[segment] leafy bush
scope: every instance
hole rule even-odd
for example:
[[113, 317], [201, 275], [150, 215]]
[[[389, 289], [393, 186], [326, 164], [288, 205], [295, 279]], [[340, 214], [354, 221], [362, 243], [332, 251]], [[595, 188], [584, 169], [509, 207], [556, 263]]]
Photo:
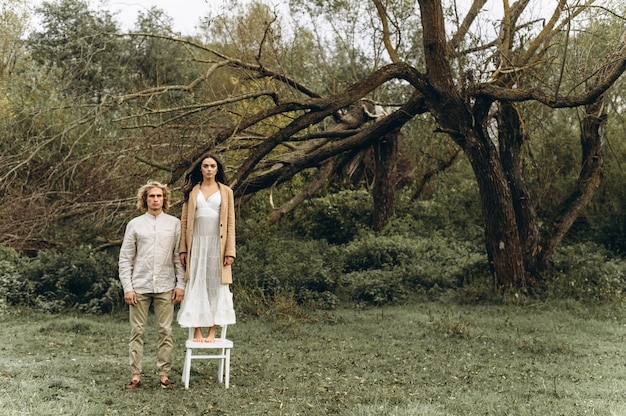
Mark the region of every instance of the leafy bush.
[[561, 247], [554, 255], [552, 268], [546, 277], [546, 290], [548, 296], [556, 298], [569, 298], [586, 302], [613, 301], [623, 298], [626, 281], [626, 260], [619, 258], [612, 258], [607, 250], [602, 246], [591, 243], [581, 243]]
[[347, 298], [361, 302], [376, 304], [390, 303], [406, 300], [407, 294], [418, 292], [435, 293], [441, 290], [455, 288], [482, 275], [488, 276], [489, 272], [485, 255], [480, 247], [471, 242], [453, 240], [434, 233], [428, 237], [384, 236], [377, 236], [373, 234], [367, 234], [341, 248], [339, 255], [343, 261], [340, 270], [347, 274], [343, 278], [343, 287]]
[[415, 200], [411, 193], [400, 193], [396, 216], [390, 220], [384, 231], [386, 235], [422, 236], [427, 237], [432, 233], [438, 233], [448, 237], [469, 241], [482, 241], [484, 233], [482, 212], [480, 202], [478, 188], [470, 166], [465, 162], [456, 164], [448, 171], [438, 174], [434, 180], [436, 185], [433, 195], [427, 199]]
[[403, 276], [399, 273], [388, 270], [364, 270], [350, 273], [344, 276], [347, 285], [350, 289], [349, 291], [352, 301], [359, 305], [365, 304], [378, 306], [396, 304], [403, 302], [409, 297], [410, 293], [407, 286], [403, 280]]
[[12, 305], [19, 304], [21, 299], [29, 298], [32, 291], [28, 282], [21, 275], [20, 270], [25, 260], [13, 249], [8, 247], [0, 246], [0, 295], [1, 307], [0, 312], [3, 312], [7, 305]]
[[238, 256], [235, 266], [235, 284], [244, 286], [245, 290], [258, 289], [264, 297], [273, 298], [292, 292], [298, 304], [320, 309], [334, 309], [337, 305], [337, 298], [334, 293], [337, 285], [337, 275], [331, 272], [330, 264], [326, 261], [325, 256], [329, 251], [329, 245], [324, 241], [305, 241], [288, 238], [283, 238], [266, 233], [258, 233], [256, 237], [247, 237], [244, 244], [238, 244]]
[[16, 304], [23, 304], [37, 307], [45, 311], [54, 312], [70, 308], [92, 313], [110, 312], [121, 304], [122, 294], [118, 276], [117, 258], [108, 253], [94, 252], [89, 246], [82, 246], [60, 251], [52, 250], [39, 252], [37, 256], [25, 265], [23, 272], [23, 277], [28, 283], [28, 289], [25, 293], [17, 295], [12, 302]]
[[419, 253], [414, 240], [402, 236], [384, 237], [378, 237], [374, 235], [368, 234], [361, 238], [356, 240], [345, 246], [343, 254], [344, 258], [343, 272], [348, 273], [356, 271], [371, 270], [377, 269], [384, 270], [391, 270], [396, 266], [409, 263], [415, 260]]
[[300, 237], [316, 240], [324, 240], [331, 244], [344, 244], [352, 240], [360, 230], [370, 227], [372, 219], [372, 203], [371, 196], [365, 191], [345, 191], [320, 198], [312, 199], [302, 204], [287, 220], [291, 226]]

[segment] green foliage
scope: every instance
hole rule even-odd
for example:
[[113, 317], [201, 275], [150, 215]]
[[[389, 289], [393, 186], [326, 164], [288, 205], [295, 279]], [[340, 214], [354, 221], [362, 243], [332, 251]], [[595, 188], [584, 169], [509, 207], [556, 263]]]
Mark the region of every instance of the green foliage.
[[346, 245], [343, 253], [344, 257], [344, 263], [343, 272], [347, 273], [358, 271], [375, 269], [390, 270], [399, 265], [405, 265], [415, 259], [418, 253], [418, 249], [413, 245], [414, 241], [408, 238], [399, 236], [391, 237], [377, 237], [370, 235], [369, 234]]
[[342, 260], [341, 269], [346, 275], [342, 278], [344, 290], [352, 300], [371, 304], [381, 304], [402, 302], [408, 298], [408, 294], [417, 292], [436, 294], [446, 289], [458, 288], [465, 283], [489, 275], [484, 253], [478, 246], [470, 242], [449, 239], [439, 234], [433, 234], [428, 237], [415, 236], [412, 238], [404, 236], [377, 236], [372, 233], [364, 235], [337, 251]]
[[[150, 88], [155, 86], [168, 84], [177, 85], [187, 84], [193, 81], [204, 68], [199, 65], [195, 65], [189, 61], [190, 56], [188, 50], [180, 47], [178, 43], [159, 37], [169, 35], [172, 18], [166, 15], [164, 11], [153, 6], [150, 10], [145, 13], [140, 12], [136, 25], [136, 30], [141, 33], [150, 33], [158, 36], [133, 36], [127, 41], [126, 46], [132, 48], [132, 52], [128, 58], [129, 70], [135, 74], [134, 81], [139, 88]], [[185, 99], [179, 94], [173, 94], [163, 100], [172, 105]]]
[[352, 240], [361, 229], [371, 226], [371, 196], [365, 191], [342, 191], [338, 193], [309, 200], [302, 204], [287, 221], [301, 237], [317, 240], [323, 239], [332, 244], [343, 244]]
[[4, 312], [8, 305], [13, 305], [21, 303], [21, 301], [29, 296], [30, 290], [29, 282], [22, 278], [20, 271], [25, 261], [14, 249], [8, 247], [0, 246], [0, 312]]
[[350, 295], [352, 301], [357, 305], [373, 305], [377, 306], [397, 304], [402, 303], [408, 299], [411, 292], [405, 283], [401, 274], [390, 270], [363, 270], [347, 274], [343, 279], [346, 290]]
[[114, 36], [118, 29], [110, 13], [104, 11], [92, 12], [87, 2], [80, 0], [63, 0], [59, 2], [44, 2], [37, 10], [41, 18], [42, 32], [33, 32], [28, 39], [28, 44], [35, 60], [40, 64], [49, 68], [57, 68], [61, 70], [65, 93], [72, 96], [85, 96], [91, 99], [90, 94], [102, 94], [107, 90], [111, 91], [119, 86], [120, 77], [125, 76], [124, 71], [120, 71], [124, 56], [120, 41]]
[[328, 247], [327, 242], [311, 240], [307, 241], [292, 239], [266, 233], [259, 233], [254, 236], [250, 236], [243, 242], [238, 242], [238, 255], [235, 268], [235, 283], [244, 287], [246, 291], [257, 290], [263, 299], [280, 297], [286, 293], [292, 293], [299, 304], [321, 309], [331, 309], [337, 306], [335, 291], [337, 283], [337, 276], [331, 270], [325, 257]]
[[3, 273], [1, 282], [7, 302], [13, 305], [24, 305], [51, 312], [56, 312], [68, 309], [74, 309], [90, 313], [106, 313], [117, 309], [122, 298], [121, 289], [117, 275], [117, 260], [108, 254], [100, 252], [94, 253], [90, 247], [81, 246], [61, 251], [51, 250], [39, 252], [36, 258], [24, 262], [23, 267], [10, 273]]
[[604, 302], [612, 302], [623, 299], [626, 285], [626, 261], [622, 258], [613, 258], [605, 248], [599, 245], [591, 243], [580, 243], [561, 247], [554, 255], [552, 268], [546, 277], [546, 290], [549, 297], [558, 299], [569, 298], [589, 303]]
[[[585, 215], [578, 223], [575, 236], [578, 241], [593, 241], [620, 255], [626, 255], [626, 186], [626, 172], [623, 161], [626, 160], [626, 142], [620, 139], [626, 134], [626, 116], [617, 112], [610, 117], [616, 122], [609, 124], [610, 130], [607, 134], [607, 140], [610, 150], [605, 153], [605, 175], [596, 195], [585, 211]], [[626, 93], [624, 83], [619, 83], [621, 97]]]
[[408, 198], [406, 193], [401, 194], [397, 219], [392, 219], [392, 223], [387, 228], [387, 232], [395, 232], [403, 234], [416, 234], [422, 236], [428, 236], [434, 232], [467, 241], [480, 241], [484, 244], [483, 220], [479, 197], [478, 187], [473, 175], [471, 168], [466, 161], [456, 163], [453, 167], [438, 175], [433, 182], [435, 189], [431, 197], [427, 199], [416, 201]]
[[5, 263], [9, 267], [14, 267], [18, 264], [22, 262], [23, 260], [22, 256], [14, 249], [10, 247], [0, 246], [0, 261]]

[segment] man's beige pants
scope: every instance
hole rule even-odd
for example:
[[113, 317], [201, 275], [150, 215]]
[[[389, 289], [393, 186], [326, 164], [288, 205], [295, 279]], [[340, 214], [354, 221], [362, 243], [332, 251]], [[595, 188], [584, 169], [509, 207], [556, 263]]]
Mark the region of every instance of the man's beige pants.
[[141, 374], [145, 331], [148, 318], [149, 307], [152, 301], [158, 331], [157, 356], [157, 365], [159, 376], [163, 375], [167, 376], [171, 369], [172, 359], [172, 345], [173, 345], [171, 324], [173, 320], [174, 306], [172, 299], [172, 291], [153, 294], [137, 294], [137, 306], [130, 306], [129, 316], [130, 320], [131, 332], [129, 347], [129, 358], [132, 375]]

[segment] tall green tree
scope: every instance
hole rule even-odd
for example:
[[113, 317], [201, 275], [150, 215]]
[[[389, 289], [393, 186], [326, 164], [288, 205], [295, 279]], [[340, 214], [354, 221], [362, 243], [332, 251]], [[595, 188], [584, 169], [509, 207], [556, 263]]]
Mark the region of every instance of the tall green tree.
[[117, 24], [110, 13], [105, 10], [94, 11], [90, 10], [88, 2], [83, 0], [62, 0], [58, 2], [45, 1], [38, 7], [37, 12], [42, 18], [41, 22], [42, 30], [33, 32], [28, 39], [29, 47], [36, 62], [48, 68], [60, 70], [66, 94], [89, 100], [100, 100], [103, 94], [110, 91], [118, 85], [119, 76], [124, 74], [128, 50], [120, 45], [116, 36], [118, 29]]
[[[192, 64], [179, 57], [185, 55], [184, 49], [167, 50], [173, 42], [163, 42], [160, 49], [156, 38], [148, 38], [153, 47], [146, 47], [146, 36], [123, 36], [117, 32], [117, 25], [107, 12], [91, 10], [86, 2], [70, 0], [44, 4], [38, 9], [43, 25], [29, 29], [24, 22], [24, 32], [16, 35], [15, 69], [1, 79], [0, 130], [0, 193], [2, 200], [0, 207], [0, 243], [29, 251], [57, 245], [84, 242], [94, 243], [116, 233], [122, 219], [115, 214], [120, 205], [126, 202], [138, 184], [152, 176], [153, 164], [147, 161], [178, 153], [176, 139], [169, 133], [172, 129], [160, 127], [127, 129], [128, 115], [146, 111], [143, 99], [150, 101], [148, 95], [135, 98], [135, 106], [119, 106], [117, 100], [147, 86], [188, 83], [192, 73], [184, 69]], [[174, 91], [167, 99], [180, 105], [186, 103]], [[149, 19], [142, 19], [142, 29], [154, 30]], [[28, 29], [32, 32], [23, 42]]]
[[0, 27], [0, 80], [4, 77], [5, 73], [10, 73], [14, 67], [18, 56], [22, 47], [21, 36], [23, 36], [28, 24], [28, 19], [26, 11], [26, 4], [22, 1], [14, 1], [2, 0], [0, 3], [0, 19], [3, 23]]

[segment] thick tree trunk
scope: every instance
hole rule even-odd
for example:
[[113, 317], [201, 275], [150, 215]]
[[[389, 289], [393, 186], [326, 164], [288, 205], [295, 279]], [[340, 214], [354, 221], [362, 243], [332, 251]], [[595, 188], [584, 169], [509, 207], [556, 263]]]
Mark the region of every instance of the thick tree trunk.
[[534, 276], [538, 272], [536, 262], [539, 240], [539, 231], [536, 210], [525, 180], [523, 172], [523, 165], [521, 156], [524, 133], [523, 123], [520, 114], [513, 104], [506, 102], [501, 102], [498, 107], [496, 117], [498, 124], [498, 137], [501, 162], [508, 181], [520, 239], [523, 249], [524, 265], [527, 273]]
[[373, 191], [374, 210], [373, 211], [373, 227], [374, 231], [380, 231], [387, 223], [389, 218], [392, 217], [395, 211], [395, 184], [397, 176], [397, 143], [399, 130], [397, 129], [386, 135], [378, 142], [374, 146], [375, 175]]
[[472, 140], [475, 144], [465, 150], [472, 165], [479, 187], [482, 209], [485, 225], [485, 240], [488, 257], [492, 268], [495, 290], [503, 291], [516, 287], [523, 287], [526, 283], [526, 273], [524, 265], [523, 249], [518, 230], [515, 211], [512, 202], [511, 191], [495, 147], [489, 144]]

